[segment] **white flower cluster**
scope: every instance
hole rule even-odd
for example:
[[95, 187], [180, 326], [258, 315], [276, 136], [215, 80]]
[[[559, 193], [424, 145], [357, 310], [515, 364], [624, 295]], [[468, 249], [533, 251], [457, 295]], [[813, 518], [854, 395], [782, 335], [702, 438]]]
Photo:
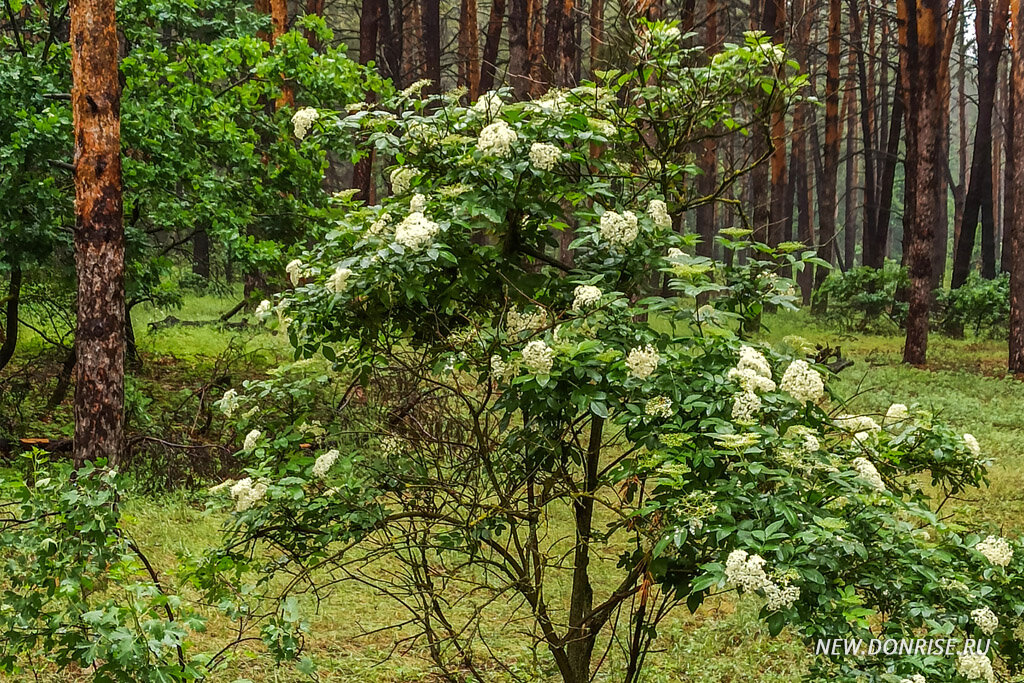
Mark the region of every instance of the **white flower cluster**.
[[768, 602], [768, 608], [773, 611], [792, 606], [800, 597], [800, 589], [785, 582], [777, 584], [768, 576], [764, 569], [766, 561], [758, 555], [749, 555], [746, 551], [737, 549], [728, 556], [725, 566], [726, 580], [749, 592], [763, 590]]
[[401, 195], [408, 192], [414, 179], [417, 177], [418, 173], [415, 168], [400, 166], [392, 171], [390, 175], [390, 180], [392, 187], [392, 191], [394, 195]]
[[348, 281], [354, 273], [351, 269], [343, 267], [338, 267], [328, 279], [326, 285], [328, 290], [336, 294], [342, 293], [347, 287]]
[[510, 336], [516, 336], [521, 332], [534, 330], [543, 326], [547, 320], [546, 314], [542, 309], [538, 309], [531, 313], [520, 313], [518, 307], [514, 306], [510, 308], [506, 317], [506, 328]]
[[251, 478], [246, 477], [233, 485], [230, 489], [231, 496], [235, 502], [235, 509], [239, 512], [243, 512], [249, 509], [262, 500], [265, 496], [267, 492], [267, 485], [261, 482], [253, 483]]
[[647, 212], [654, 224], [656, 228], [663, 230], [671, 228], [672, 224], [672, 219], [668, 212], [666, 203], [662, 200], [658, 199], [654, 199], [649, 202]]
[[319, 117], [318, 109], [306, 107], [295, 112], [291, 119], [293, 126], [294, 134], [300, 141], [305, 138], [313, 124]]
[[914, 674], [909, 677], [903, 678], [900, 681], [900, 683], [927, 683], [926, 679], [923, 675], [919, 674]]
[[400, 92], [400, 95], [409, 98], [417, 96], [427, 87], [433, 84], [433, 80], [429, 79], [419, 79]]
[[427, 202], [425, 195], [418, 193], [413, 195], [410, 201], [410, 211], [423, 213], [425, 211]]
[[901, 423], [907, 421], [910, 417], [909, 410], [905, 404], [894, 403], [889, 407], [883, 420], [883, 424], [889, 425]]
[[638, 218], [632, 211], [625, 211], [621, 214], [611, 211], [607, 211], [600, 217], [600, 234], [603, 239], [613, 244], [626, 247], [636, 240], [639, 234]]
[[554, 352], [543, 340], [535, 340], [528, 343], [522, 352], [523, 363], [530, 372], [539, 375], [545, 375], [549, 374], [553, 366]]
[[963, 437], [964, 443], [975, 458], [980, 457], [981, 453], [980, 445], [976, 437], [969, 433], [965, 433]]
[[311, 470], [313, 476], [320, 479], [324, 478], [329, 470], [335, 463], [338, 459], [340, 455], [339, 451], [335, 449], [331, 449], [319, 456], [316, 460]]
[[246, 436], [243, 443], [243, 451], [250, 452], [254, 449], [262, 435], [261, 431], [257, 429], [252, 429]]
[[810, 402], [815, 403], [819, 402], [824, 396], [825, 387], [821, 375], [804, 360], [794, 360], [785, 372], [780, 382], [780, 388], [802, 403]]
[[993, 565], [1005, 567], [1009, 564], [1013, 556], [1013, 550], [1007, 540], [1003, 538], [991, 535], [976, 545], [975, 549], [989, 560]]
[[433, 240], [439, 229], [439, 224], [427, 218], [420, 212], [412, 212], [400, 223], [396, 229], [394, 238], [395, 242], [412, 251], [417, 251]]
[[603, 294], [600, 288], [592, 285], [578, 285], [574, 291], [574, 300], [572, 306], [572, 311], [580, 311], [593, 305], [600, 301]]
[[834, 422], [837, 427], [845, 431], [852, 432], [878, 432], [881, 428], [874, 419], [868, 416], [857, 416], [844, 414], [835, 418]]
[[518, 367], [513, 363], [509, 363], [496, 354], [491, 356], [490, 361], [490, 369], [492, 377], [498, 381], [508, 382], [518, 374]]
[[645, 414], [654, 417], [671, 418], [674, 413], [672, 400], [666, 396], [658, 396], [647, 401], [645, 405]]
[[500, 157], [505, 157], [509, 155], [513, 145], [518, 139], [517, 133], [504, 121], [497, 121], [483, 128], [480, 134], [476, 145], [478, 150], [485, 155]]
[[789, 428], [786, 433], [786, 438], [802, 439], [802, 450], [807, 453], [811, 453], [821, 450], [820, 442], [815, 432], [810, 428], [803, 425], [796, 425]]
[[999, 622], [998, 618], [990, 608], [986, 607], [983, 607], [972, 610], [971, 615], [971, 619], [985, 635], [991, 636], [999, 626]]
[[220, 400], [215, 403], [221, 411], [226, 417], [231, 418], [234, 413], [237, 409], [239, 405], [239, 400], [237, 391], [233, 389], [228, 389]]
[[369, 234], [374, 235], [379, 235], [386, 231], [392, 221], [392, 217], [390, 213], [384, 212], [378, 215], [378, 217], [370, 226], [368, 229]]
[[776, 387], [775, 383], [771, 378], [771, 368], [764, 355], [752, 347], [744, 345], [740, 349], [740, 358], [735, 368], [730, 369], [726, 376], [730, 381], [734, 381], [740, 385], [742, 392], [737, 394], [734, 400], [732, 411], [732, 419], [740, 424], [752, 424], [756, 421], [755, 417], [762, 407], [762, 402], [756, 391], [773, 391]]
[[778, 610], [791, 607], [800, 598], [800, 588], [789, 584], [785, 582], [778, 584], [771, 582], [763, 588], [767, 601], [767, 606], [770, 611], [778, 611]]
[[303, 262], [299, 259], [294, 259], [286, 265], [285, 269], [289, 279], [293, 286], [298, 286], [303, 276]]
[[763, 406], [761, 398], [757, 394], [752, 391], [745, 391], [740, 393], [736, 394], [733, 404], [732, 411], [732, 418], [736, 423], [744, 425], [750, 425], [756, 423], [756, 416]]
[[268, 300], [262, 300], [255, 310], [254, 313], [258, 320], [265, 320], [270, 317], [272, 310], [272, 303]]
[[987, 655], [978, 653], [960, 654], [957, 663], [957, 671], [965, 677], [971, 680], [982, 680], [988, 683], [994, 683], [995, 679], [995, 675], [991, 663]]
[[649, 344], [644, 347], [638, 347], [631, 349], [628, 354], [625, 362], [631, 376], [638, 379], [645, 379], [651, 375], [656, 369], [660, 360], [660, 356], [656, 348]]
[[557, 146], [546, 143], [533, 143], [530, 148], [529, 157], [534, 168], [541, 171], [548, 171], [552, 170], [562, 157], [562, 151]]
[[472, 110], [477, 113], [485, 115], [488, 118], [493, 118], [500, 112], [503, 105], [503, 101], [498, 93], [493, 91], [489, 91], [479, 97], [476, 103], [472, 106]]
[[865, 480], [873, 488], [880, 491], [885, 491], [886, 487], [879, 473], [874, 465], [868, 460], [862, 457], [854, 458], [851, 464], [858, 474], [860, 478]]

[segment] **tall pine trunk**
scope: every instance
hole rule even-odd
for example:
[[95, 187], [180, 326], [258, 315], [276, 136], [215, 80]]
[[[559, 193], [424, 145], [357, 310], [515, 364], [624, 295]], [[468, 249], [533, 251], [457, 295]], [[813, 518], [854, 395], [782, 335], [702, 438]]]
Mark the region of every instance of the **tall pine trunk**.
[[993, 118], [1000, 63], [1008, 16], [1008, 0], [999, 0], [993, 9], [992, 0], [978, 0], [975, 24], [978, 58], [978, 113], [969, 183], [953, 262], [952, 287], [957, 289], [964, 284], [971, 269], [980, 213], [983, 238], [983, 275], [989, 279], [995, 276], [994, 236], [995, 230], [993, 171]]
[[[825, 105], [825, 143], [822, 157], [821, 172], [817, 185], [818, 191], [819, 229], [819, 256], [829, 263], [833, 262], [833, 246], [836, 234], [838, 168], [840, 148], [839, 93], [841, 47], [841, 0], [829, 0], [828, 39], [827, 43]], [[814, 286], [820, 287], [827, 275], [826, 269], [818, 268]], [[816, 312], [823, 312], [827, 307], [827, 302], [821, 298], [816, 304]]]
[[1024, 107], [1019, 104], [1024, 96], [1024, 0], [1012, 0], [1012, 65], [1011, 82], [1013, 109], [1011, 133], [1008, 137], [1007, 156], [1013, 170], [1013, 182], [1006, 188], [1012, 199], [1012, 210], [1007, 212], [1006, 223], [1011, 235], [1010, 241], [1012, 252], [1010, 263], [1011, 269], [1010, 300], [1011, 306], [1009, 332], [1009, 351], [1008, 366], [1011, 373], [1024, 374]]
[[936, 94], [941, 93], [940, 76], [944, 32], [943, 25], [945, 6], [943, 0], [899, 0], [902, 63], [905, 70], [904, 88], [907, 102], [906, 138], [907, 144], [906, 181], [909, 195], [904, 222], [905, 228], [904, 247], [910, 280], [906, 341], [903, 362], [919, 365], [926, 363], [932, 283], [932, 255], [935, 227], [940, 215], [938, 203], [946, 198], [939, 196], [940, 178], [946, 159], [941, 158], [942, 101]]
[[73, 0], [70, 9], [71, 30], [72, 104], [75, 139], [74, 167], [75, 213], [74, 245], [78, 286], [77, 301], [74, 460], [77, 465], [102, 458], [113, 468], [120, 460], [124, 444], [125, 262], [120, 145], [120, 90], [118, 66], [119, 47], [115, 15], [115, 0]]

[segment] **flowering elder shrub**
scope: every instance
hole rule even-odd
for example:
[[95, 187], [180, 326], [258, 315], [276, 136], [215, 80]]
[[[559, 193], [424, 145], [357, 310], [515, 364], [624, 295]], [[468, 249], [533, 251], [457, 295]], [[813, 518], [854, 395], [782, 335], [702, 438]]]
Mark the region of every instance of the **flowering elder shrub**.
[[[291, 576], [285, 594], [351, 578], [393, 597], [403, 611], [393, 624], [417, 624], [419, 641], [440, 671], [482, 680], [498, 629], [488, 615], [529, 622], [527, 640], [548, 652], [534, 677], [554, 673], [567, 683], [590, 681], [598, 666], [614, 667], [625, 681], [637, 681], [663, 617], [681, 603], [696, 611], [713, 592], [736, 589], [764, 602], [760, 614], [775, 634], [788, 625], [802, 637], [994, 632], [1007, 665], [1017, 665], [1011, 637], [1021, 609], [1016, 544], [981, 537], [931, 511], [921, 478], [947, 497], [981, 483], [986, 468], [980, 446], [918, 410], [895, 405], [886, 416], [850, 415], [829, 388], [830, 375], [807, 358], [743, 343], [735, 332], [748, 318], [737, 306], [792, 301], [785, 282], [757, 289], [719, 263], [690, 255], [693, 240], [673, 232], [671, 214], [688, 206], [649, 161], [679, 158], [659, 137], [662, 113], [697, 97], [715, 102], [690, 121], [693, 137], [765, 106], [764, 94], [787, 91], [772, 65], [776, 50], [753, 35], [745, 46], [728, 46], [711, 65], [680, 67], [685, 54], [652, 38], [634, 70], [532, 102], [504, 103], [502, 93], [489, 93], [467, 108], [451, 98], [426, 105], [407, 91], [388, 110], [355, 112], [337, 121], [337, 130], [358, 128], [397, 163], [390, 175], [393, 194], [378, 206], [352, 205], [322, 242], [291, 265], [297, 287], [273, 305], [300, 358], [325, 357], [350, 382], [332, 423], [323, 423], [312, 448], [297, 447], [305, 428], [267, 413], [247, 413], [245, 448], [260, 461], [242, 481], [216, 485], [213, 499], [233, 511], [225, 544], [194, 567], [195, 584], [213, 601], [282, 594], [277, 575]], [[959, 680], [991, 665], [989, 658], [958, 661], [920, 655], [882, 662], [840, 658], [817, 661], [813, 680], [853, 680], [862, 675]], [[235, 389], [220, 402], [227, 413], [253, 400]], [[729, 245], [769, 253], [736, 233]]]

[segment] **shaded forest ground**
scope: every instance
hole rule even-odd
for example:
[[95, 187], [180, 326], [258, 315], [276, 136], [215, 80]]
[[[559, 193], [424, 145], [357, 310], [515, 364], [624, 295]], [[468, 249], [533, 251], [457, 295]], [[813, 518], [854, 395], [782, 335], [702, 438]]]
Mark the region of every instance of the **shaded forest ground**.
[[[1004, 376], [1005, 343], [981, 339], [953, 340], [934, 336], [928, 369], [907, 368], [900, 363], [903, 338], [841, 333], [821, 327], [805, 313], [771, 316], [766, 340], [775, 343], [792, 334], [813, 342], [838, 346], [856, 363], [841, 373], [840, 389], [856, 410], [883, 413], [892, 402], [915, 403], [942, 416], [958, 429], [974, 433], [993, 462], [990, 488], [950, 502], [943, 511], [985, 519], [1013, 534], [1024, 511], [1024, 427], [1021, 423], [1024, 384]], [[165, 318], [163, 311], [140, 311], [135, 320], [143, 362], [131, 384], [130, 407], [136, 425], [174, 439], [175, 431], [193, 430], [202, 405], [219, 397], [225, 384], [239, 386], [245, 372], [255, 376], [288, 359], [287, 341], [258, 327], [219, 328], [214, 326], [151, 328], [149, 323]], [[218, 681], [324, 681], [386, 683], [434, 681], [424, 651], [400, 643], [402, 633], [387, 631], [359, 637], [393, 619], [394, 604], [354, 583], [344, 583], [317, 606], [310, 597], [303, 606], [311, 624], [306, 649], [317, 668], [317, 679], [292, 669], [275, 670], [263, 655], [243, 651]], [[754, 617], [755, 603], [723, 597], [713, 599], [694, 617], [681, 608], [662, 628], [660, 645], [643, 680], [652, 683], [686, 680], [706, 682], [751, 681], [797, 681], [809, 655], [802, 645], [785, 636], [773, 639]], [[231, 471], [230, 434], [218, 434], [216, 424], [199, 437], [219, 446], [203, 452], [216, 458], [217, 464], [182, 478], [197, 484], [162, 493], [140, 493], [125, 503], [125, 524], [149, 556], [166, 572], [173, 572], [178, 554], [200, 552], [217, 541], [221, 515], [206, 510], [203, 488]], [[495, 635], [489, 642], [505, 664], [523, 680], [549, 680], [543, 656], [535, 657], [503, 607], [490, 607], [485, 622]], [[28, 364], [13, 372], [52, 372], [59, 357], [55, 354], [41, 354], [37, 339], [28, 335], [19, 356]], [[177, 318], [192, 320], [213, 319], [233, 302], [212, 296], [192, 298]], [[54, 438], [70, 430], [70, 416], [63, 407], [40, 421], [21, 425]], [[44, 671], [38, 681], [87, 681], [86, 673]], [[196, 634], [202, 649], [215, 648], [219, 628], [214, 620], [206, 634]], [[50, 388], [50, 381], [40, 379], [24, 400], [39, 401]], [[613, 655], [603, 680], [621, 680], [621, 673]], [[494, 681], [514, 680], [509, 675], [494, 671]], [[551, 523], [568, 526], [568, 515]], [[611, 570], [616, 558], [603, 558]]]

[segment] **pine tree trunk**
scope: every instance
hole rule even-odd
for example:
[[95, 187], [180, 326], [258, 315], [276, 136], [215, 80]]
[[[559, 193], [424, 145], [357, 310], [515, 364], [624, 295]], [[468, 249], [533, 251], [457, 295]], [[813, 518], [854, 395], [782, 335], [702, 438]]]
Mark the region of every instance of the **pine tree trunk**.
[[440, 12], [440, 0], [422, 0], [422, 34], [425, 64], [425, 77], [433, 83], [428, 90], [430, 92], [438, 93], [442, 91], [441, 77], [441, 35]]
[[479, 35], [477, 17], [477, 0], [461, 0], [458, 36], [458, 85], [466, 88], [470, 102], [476, 100], [480, 92], [479, 87], [480, 70], [478, 45]]
[[198, 229], [193, 237], [192, 244], [192, 270], [193, 274], [209, 279], [211, 271], [210, 266], [210, 246], [209, 233], [204, 229]]
[[[717, 137], [710, 133], [703, 143], [700, 164], [701, 174], [697, 181], [699, 195], [709, 197], [714, 193], [717, 182]], [[714, 201], [707, 201], [696, 208], [697, 233], [701, 239], [695, 250], [698, 255], [712, 257], [714, 253], [714, 238], [716, 231], [716, 207]], [[718, 33], [718, 11], [717, 0], [708, 0], [707, 10], [708, 14], [705, 24], [705, 42], [710, 56], [717, 52], [719, 42]]]
[[1011, 281], [1010, 286], [1009, 356], [1007, 365], [1011, 373], [1024, 374], [1024, 108], [1018, 104], [1024, 99], [1024, 0], [1012, 0], [1012, 71], [1011, 75], [1013, 111], [1007, 149], [1008, 163], [1012, 165], [1013, 182], [1008, 185], [1007, 192], [1012, 198], [1012, 209], [1007, 212], [1006, 219], [1007, 231], [1011, 233], [1010, 243], [1012, 252], [1010, 262]]
[[[840, 147], [839, 96], [839, 80], [841, 52], [841, 0], [829, 0], [829, 9], [825, 99], [825, 141], [820, 176], [818, 182], [819, 238], [819, 257], [828, 262], [833, 263], [833, 244], [836, 236], [838, 171]], [[820, 287], [828, 273], [825, 268], [819, 268], [816, 275], [815, 286]], [[820, 298], [815, 306], [817, 312], [825, 312], [828, 302]]]
[[119, 46], [117, 37], [114, 0], [73, 0], [70, 10], [71, 31], [72, 105], [75, 136], [74, 179], [76, 192], [74, 242], [78, 286], [77, 307], [74, 460], [77, 466], [88, 460], [105, 459], [110, 467], [116, 467], [124, 447], [125, 260], [120, 145], [120, 91], [118, 65]]
[[852, 54], [849, 59], [849, 66], [846, 91], [844, 98], [846, 136], [845, 153], [846, 157], [844, 173], [845, 179], [844, 212], [844, 265], [847, 270], [856, 267], [856, 246], [858, 242], [856, 212], [856, 188], [855, 181], [857, 177], [856, 130], [856, 102], [855, 95], [856, 61]]
[[509, 55], [508, 78], [516, 97], [521, 100], [526, 97], [530, 89], [530, 76], [531, 68], [529, 56], [530, 52], [530, 13], [531, 0], [510, 0], [510, 8], [508, 24], [509, 36]]
[[963, 218], [955, 251], [951, 287], [958, 288], [964, 284], [971, 269], [980, 213], [982, 225], [983, 245], [982, 251], [988, 278], [994, 277], [994, 243], [995, 225], [993, 191], [993, 118], [996, 91], [998, 86], [999, 62], [1002, 53], [1007, 19], [1007, 0], [999, 0], [994, 13], [991, 0], [978, 0], [976, 22], [978, 61], [978, 113], [969, 183], [964, 206]]
[[502, 30], [504, 25], [504, 17], [506, 5], [506, 0], [494, 0], [490, 11], [483, 51], [479, 84], [479, 92], [486, 92], [494, 89], [494, 81], [497, 65]]
[[905, 89], [907, 101], [907, 187], [911, 194], [905, 217], [905, 253], [910, 277], [909, 304], [904, 360], [908, 364], [922, 365], [926, 362], [932, 283], [932, 252], [936, 224], [939, 219], [939, 203], [940, 173], [946, 160], [941, 158], [941, 99], [935, 95], [941, 93], [940, 74], [943, 49], [943, 20], [946, 9], [942, 0], [899, 0], [903, 65], [906, 70]]

